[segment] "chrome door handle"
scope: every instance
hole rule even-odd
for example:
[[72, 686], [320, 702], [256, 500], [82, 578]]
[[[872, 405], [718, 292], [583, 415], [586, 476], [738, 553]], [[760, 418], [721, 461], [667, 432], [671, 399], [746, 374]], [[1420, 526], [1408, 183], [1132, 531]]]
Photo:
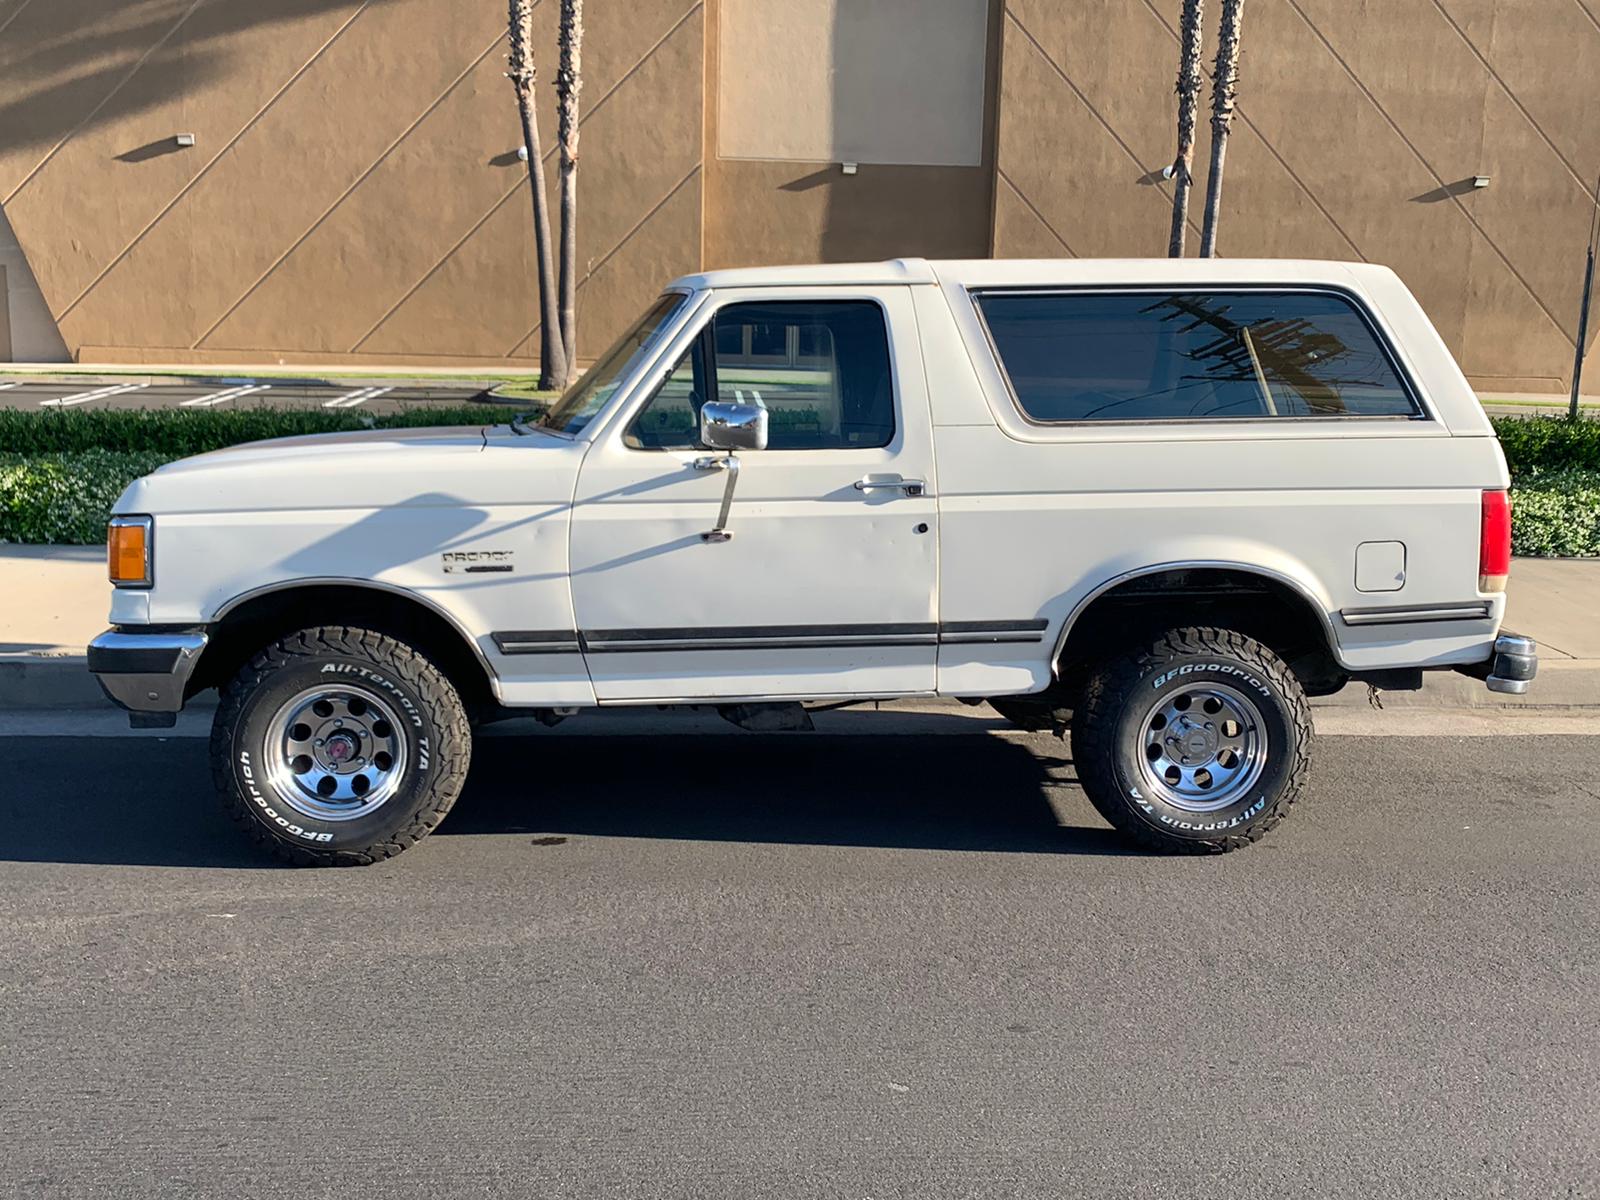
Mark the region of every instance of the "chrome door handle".
[[899, 490], [908, 496], [920, 496], [924, 494], [925, 485], [923, 480], [905, 479], [898, 476], [875, 476], [869, 475], [855, 482], [853, 486], [857, 490], [865, 493], [877, 490]]
[[733, 498], [737, 484], [740, 468], [740, 461], [736, 455], [729, 453], [722, 457], [704, 456], [692, 460], [690, 465], [695, 471], [707, 471], [726, 470], [726, 480], [717, 521], [713, 529], [700, 535], [704, 543], [723, 543], [729, 541], [733, 535], [727, 528]]

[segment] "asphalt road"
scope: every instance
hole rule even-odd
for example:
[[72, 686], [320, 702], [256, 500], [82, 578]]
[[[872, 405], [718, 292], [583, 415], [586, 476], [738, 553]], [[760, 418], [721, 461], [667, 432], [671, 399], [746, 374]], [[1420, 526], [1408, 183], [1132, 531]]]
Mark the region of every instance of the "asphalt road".
[[483, 386], [398, 384], [342, 385], [281, 379], [222, 378], [195, 383], [100, 383], [41, 383], [0, 379], [0, 408], [32, 410], [133, 409], [345, 408], [375, 413], [387, 413], [421, 405], [457, 405], [487, 400]]
[[0, 737], [0, 1193], [48, 1196], [693, 1196], [1588, 1197], [1600, 1187], [1600, 737], [1322, 738], [1311, 796], [1265, 844], [1215, 860], [1127, 854], [1080, 796], [1060, 742], [982, 732], [916, 736], [569, 737], [483, 740], [466, 795], [439, 834], [389, 865], [351, 872], [279, 870], [253, 855], [213, 806], [200, 739]]

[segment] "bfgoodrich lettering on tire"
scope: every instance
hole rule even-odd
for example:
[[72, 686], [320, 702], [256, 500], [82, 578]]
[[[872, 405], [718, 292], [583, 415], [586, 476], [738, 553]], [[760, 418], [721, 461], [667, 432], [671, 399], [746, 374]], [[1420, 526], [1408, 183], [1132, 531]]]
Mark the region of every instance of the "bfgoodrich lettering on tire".
[[1230, 629], [1196, 628], [1172, 629], [1147, 647], [1104, 666], [1090, 677], [1072, 732], [1073, 759], [1088, 798], [1112, 825], [1147, 847], [1169, 851], [1222, 852], [1251, 844], [1283, 818], [1306, 784], [1312, 735], [1309, 707], [1299, 681], [1271, 649]]
[[357, 628], [330, 626], [304, 630], [274, 642], [251, 659], [222, 691], [210, 741], [213, 777], [230, 814], [279, 857], [301, 865], [362, 865], [400, 853], [437, 827], [460, 793], [470, 760], [470, 730], [460, 698], [448, 679], [422, 655], [393, 637]]

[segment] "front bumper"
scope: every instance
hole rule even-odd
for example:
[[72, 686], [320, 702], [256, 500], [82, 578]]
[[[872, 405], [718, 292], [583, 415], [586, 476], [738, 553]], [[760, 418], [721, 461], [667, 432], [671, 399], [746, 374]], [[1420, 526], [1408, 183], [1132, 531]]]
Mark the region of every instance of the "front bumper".
[[1537, 646], [1533, 639], [1513, 634], [1503, 634], [1496, 638], [1491, 656], [1480, 662], [1456, 668], [1461, 672], [1483, 681], [1490, 691], [1503, 694], [1522, 695], [1527, 693], [1530, 683], [1537, 674]]
[[177, 714], [184, 706], [186, 688], [209, 638], [202, 632], [128, 632], [113, 629], [100, 634], [87, 648], [88, 669], [95, 674], [107, 697], [133, 714]]

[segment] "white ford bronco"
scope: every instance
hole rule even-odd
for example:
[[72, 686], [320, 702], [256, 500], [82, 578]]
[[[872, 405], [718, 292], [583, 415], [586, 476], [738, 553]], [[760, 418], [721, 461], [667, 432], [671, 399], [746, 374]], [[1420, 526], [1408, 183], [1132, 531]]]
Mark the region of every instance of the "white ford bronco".
[[1390, 270], [1360, 264], [1245, 260], [900, 262], [720, 271], [680, 278], [547, 412], [491, 427], [327, 434], [246, 445], [168, 465], [128, 487], [109, 529], [113, 627], [89, 647], [89, 667], [136, 725], [165, 725], [200, 690], [220, 688], [211, 744], [215, 781], [234, 814], [265, 844], [296, 863], [361, 864], [400, 853], [442, 821], [464, 785], [475, 723], [521, 714], [552, 722], [601, 705], [705, 705], [750, 728], [807, 728], [806, 705], [935, 696], [987, 702], [1017, 725], [1068, 730], [1081, 785], [1108, 822], [1149, 848], [1216, 852], [1252, 843], [1281, 819], [1306, 784], [1312, 729], [1307, 699], [1355, 682], [1416, 689], [1426, 669], [1462, 670], [1499, 692], [1524, 692], [1537, 669], [1533, 643], [1501, 632], [1510, 540], [1507, 468], [1489, 421], [1426, 315]]

